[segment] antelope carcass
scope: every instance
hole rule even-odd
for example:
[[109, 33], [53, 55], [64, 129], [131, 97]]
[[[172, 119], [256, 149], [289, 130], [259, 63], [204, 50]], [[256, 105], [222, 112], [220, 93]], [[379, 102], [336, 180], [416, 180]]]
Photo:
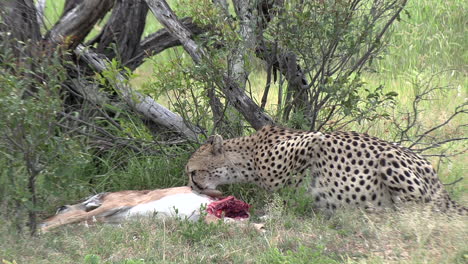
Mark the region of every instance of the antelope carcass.
[[[172, 217], [178, 217], [182, 219], [195, 220], [199, 219], [205, 209], [207, 209], [207, 213], [217, 217], [224, 216], [234, 218], [249, 218], [248, 211], [249, 205], [230, 196], [224, 199], [220, 199], [195, 192], [189, 187], [173, 187], [175, 188], [135, 191], [125, 191], [101, 193], [90, 197], [83, 202], [76, 204], [63, 206], [57, 210], [56, 215], [45, 220], [40, 226], [41, 231], [45, 232], [56, 227], [68, 224], [82, 222], [89, 224], [96, 222], [115, 223], [120, 223], [130, 219], [152, 216], [159, 218]], [[208, 195], [219, 196], [218, 192]]]

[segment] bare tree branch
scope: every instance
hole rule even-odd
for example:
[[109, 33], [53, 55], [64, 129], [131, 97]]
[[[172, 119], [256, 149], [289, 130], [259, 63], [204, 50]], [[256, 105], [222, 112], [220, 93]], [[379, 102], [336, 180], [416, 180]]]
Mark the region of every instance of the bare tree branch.
[[458, 155], [465, 154], [467, 151], [468, 153], [468, 148], [466, 148], [456, 152], [448, 154], [443, 153], [437, 154], [419, 154], [425, 157], [431, 157], [448, 158], [453, 157]]
[[[464, 103], [464, 104], [457, 106], [454, 112], [443, 122], [427, 130], [423, 133], [417, 136], [417, 139], [413, 141], [413, 143], [408, 148], [412, 148], [416, 145], [429, 134], [434, 131], [446, 125], [457, 116], [460, 114], [466, 114], [468, 113], [468, 109], [464, 109], [466, 105], [468, 107], [468, 103]], [[468, 139], [467, 137], [463, 137], [461, 138], [454, 138], [446, 140], [439, 142], [436, 143], [436, 145], [439, 145], [453, 141], [464, 140]], [[426, 149], [428, 148], [421, 150], [422, 151]]]
[[[393, 141], [400, 144], [407, 143], [409, 148], [417, 152], [423, 152], [434, 149], [451, 142], [468, 140], [468, 137], [462, 136], [457, 136], [453, 135], [451, 138], [441, 139], [431, 136], [436, 131], [450, 124], [454, 119], [462, 116], [468, 114], [467, 101], [455, 107], [454, 111], [446, 118], [433, 127], [427, 128], [423, 127], [420, 118], [423, 111], [421, 108], [421, 103], [433, 100], [432, 97], [435, 93], [444, 92], [452, 88], [445, 86], [438, 86], [435, 84], [440, 73], [435, 73], [426, 80], [414, 82], [413, 84], [417, 93], [412, 101], [410, 111], [396, 114], [394, 113], [392, 125], [395, 126], [397, 132], [398, 132]], [[455, 130], [461, 129], [467, 125], [466, 122], [456, 126]], [[432, 156], [447, 157], [450, 155], [442, 154], [432, 154], [424, 156]]]
[[[200, 63], [205, 56], [206, 52], [201, 48], [191, 39], [192, 35], [188, 29], [182, 25], [170, 8], [164, 0], [146, 0], [150, 9], [156, 17], [160, 23], [164, 25], [172, 35], [179, 39], [185, 49], [190, 55], [195, 63]], [[265, 125], [273, 123], [272, 119], [262, 111], [260, 107], [249, 97], [245, 93], [242, 89], [240, 89], [237, 83], [225, 74], [223, 74], [223, 83], [219, 85], [228, 99], [233, 105], [245, 118], [252, 126], [255, 129], [259, 129]]]
[[447, 186], [454, 185], [459, 182], [463, 180], [465, 178], [461, 177], [460, 178], [450, 183], [443, 184], [445, 185], [443, 186]]
[[198, 48], [198, 45], [194, 42], [192, 33], [179, 21], [167, 3], [163, 0], [145, 0], [153, 13], [161, 24], [168, 30], [170, 34], [177, 38], [181, 43], [186, 51], [190, 54], [195, 63], [200, 63], [202, 58], [204, 55], [204, 51]]
[[406, 5], [407, 1], [405, 0], [400, 3], [399, 5], [398, 1], [393, 2], [393, 6], [398, 4], [399, 6], [397, 10], [393, 15], [387, 22], [382, 29], [375, 39], [374, 42], [360, 59], [354, 65], [352, 69], [352, 71], [354, 71], [359, 68], [363, 67], [364, 64], [368, 59], [375, 51], [377, 49], [378, 45], [385, 34], [396, 19], [399, 18], [401, 12], [402, 12]]
[[[161, 29], [156, 32], [150, 35], [141, 41], [136, 50], [132, 58], [123, 65], [133, 70], [134, 70], [143, 63], [144, 59], [148, 57], [153, 56], [169, 48], [181, 45], [181, 42], [177, 38], [173, 36], [165, 29]], [[187, 17], [180, 21], [187, 29], [191, 31], [193, 35], [197, 35], [206, 31], [194, 24], [191, 19]]]
[[[439, 147], [444, 144], [456, 141], [463, 141], [468, 140], [468, 137], [460, 137], [456, 138], [452, 138], [432, 143], [427, 147], [423, 148], [410, 148], [414, 151], [417, 152], [421, 152], [438, 147]], [[416, 144], [412, 144], [413, 147]]]

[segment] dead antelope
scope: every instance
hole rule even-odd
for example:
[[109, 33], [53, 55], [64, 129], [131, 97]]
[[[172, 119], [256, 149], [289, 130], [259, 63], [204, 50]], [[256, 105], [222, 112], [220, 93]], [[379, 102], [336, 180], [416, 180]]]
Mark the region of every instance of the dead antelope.
[[[207, 212], [217, 217], [221, 215], [234, 218], [247, 218], [249, 205], [237, 200], [233, 197], [229, 197], [218, 201], [214, 198], [207, 195], [194, 192], [190, 187], [173, 187], [175, 188], [136, 191], [125, 191], [102, 193], [92, 196], [83, 202], [76, 204], [63, 206], [57, 210], [56, 215], [45, 220], [40, 226], [41, 231], [45, 232], [53, 228], [68, 224], [82, 222], [88, 224], [96, 222], [113, 223], [120, 223], [126, 220], [140, 217], [153, 216], [160, 218], [169, 217], [179, 217], [183, 219], [196, 220], [202, 215], [201, 208], [208, 208]], [[212, 196], [219, 196], [221, 193], [207, 193]]]

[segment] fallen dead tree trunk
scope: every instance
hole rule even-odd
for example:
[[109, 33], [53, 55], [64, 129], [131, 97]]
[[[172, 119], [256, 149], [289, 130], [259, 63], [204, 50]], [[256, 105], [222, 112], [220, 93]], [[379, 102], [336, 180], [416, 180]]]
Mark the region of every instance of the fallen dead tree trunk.
[[[125, 8], [137, 4], [141, 11], [129, 14], [133, 20], [137, 20], [146, 13], [141, 3], [132, 3], [128, 1], [114, 4], [114, 1], [105, 1], [85, 1], [77, 3], [73, 6], [68, 8], [56, 25], [46, 34], [46, 39], [55, 45], [64, 45], [68, 48], [76, 47], [74, 51], [77, 56], [94, 70], [101, 72], [108, 69], [109, 56], [113, 57], [117, 54], [111, 53], [107, 56], [96, 53], [84, 47], [81, 43], [94, 25], [99, 20], [114, 6], [114, 10], [108, 23], [99, 36], [92, 41], [99, 42], [99, 51], [104, 52], [106, 46], [114, 43], [119, 47], [118, 56], [126, 58], [123, 63], [128, 62], [133, 70], [141, 64], [144, 58], [180, 43], [173, 36], [167, 37], [167, 31], [163, 30], [153, 34], [135, 47], [128, 51], [128, 41], [135, 41], [140, 38], [144, 24], [144, 20], [140, 22], [139, 30], [134, 34], [125, 35], [131, 26], [127, 25], [125, 28], [121, 28], [121, 17]], [[202, 129], [190, 124], [179, 115], [159, 104], [149, 96], [145, 96], [137, 92], [129, 86], [125, 77], [121, 74], [117, 73], [115, 80], [108, 80], [119, 94], [122, 100], [146, 119], [158, 126], [164, 127], [183, 136], [192, 141], [198, 141], [198, 136], [202, 133]], [[188, 19], [185, 23], [193, 25]], [[84, 18], [87, 23], [81, 23]], [[166, 40], [165, 42], [157, 43], [161, 40]]]
[[[154, 101], [151, 97], [143, 95], [135, 91], [126, 82], [126, 78], [119, 73], [117, 73], [115, 79], [108, 81], [112, 82], [116, 90], [117, 90], [124, 101], [139, 113], [148, 118], [155, 123], [171, 129], [173, 131], [178, 132], [193, 141], [198, 141], [198, 136], [202, 133], [201, 129], [186, 123], [181, 116], [174, 113], [168, 109]], [[81, 45], [79, 45], [75, 50], [75, 54], [99, 72], [108, 70], [106, 63], [108, 63], [107, 59], [100, 58], [99, 55], [93, 52]]]

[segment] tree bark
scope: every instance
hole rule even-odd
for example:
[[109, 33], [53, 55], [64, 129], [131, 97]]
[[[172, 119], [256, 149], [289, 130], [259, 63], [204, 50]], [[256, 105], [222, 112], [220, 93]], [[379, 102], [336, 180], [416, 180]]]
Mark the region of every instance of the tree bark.
[[[195, 63], [199, 64], [205, 55], [205, 51], [200, 47], [191, 39], [192, 35], [188, 29], [182, 25], [170, 8], [164, 0], [146, 0], [150, 9], [160, 23], [164, 25], [172, 35], [176, 37], [182, 44], [184, 48], [190, 55]], [[262, 111], [260, 107], [240, 89], [239, 85], [226, 74], [223, 74], [223, 82], [220, 86], [227, 98], [252, 126], [256, 131], [265, 125], [273, 123], [272, 119]]]
[[40, 27], [44, 26], [44, 13], [46, 6], [46, 0], [38, 0], [36, 3], [37, 16], [38, 26]]
[[192, 38], [192, 34], [178, 19], [169, 6], [166, 1], [152, 0], [145, 0], [153, 13], [161, 24], [168, 30], [170, 34], [177, 38], [181, 43], [186, 51], [190, 54], [195, 63], [199, 64], [201, 60], [204, 55], [204, 51], [198, 48], [198, 46]]
[[86, 0], [79, 3], [74, 2], [72, 6], [74, 6], [69, 12], [65, 13], [49, 32], [46, 35], [46, 40], [57, 45], [62, 45], [73, 50], [78, 44], [82, 42], [92, 29], [98, 20], [102, 19], [108, 11], [112, 8], [114, 1], [112, 0]]
[[36, 13], [36, 9], [34, 4], [32, 0], [2, 0], [6, 2], [0, 3], [1, 11], [0, 9], [0, 14], [7, 27], [6, 30], [9, 30], [11, 34], [11, 37], [23, 42], [24, 43], [31, 41], [36, 44], [41, 38], [39, 26], [37, 22], [38, 20]]
[[[240, 22], [238, 33], [240, 38], [231, 51], [227, 62], [228, 66], [227, 77], [237, 84], [237, 85], [241, 90], [245, 91], [248, 78], [250, 73], [247, 65], [252, 59], [251, 57], [256, 45], [256, 37], [255, 33], [256, 27], [256, 18], [252, 8], [253, 4], [251, 0], [233, 0], [233, 4], [236, 15], [236, 19]], [[221, 127], [222, 134], [226, 134], [234, 136], [242, 136], [244, 132], [244, 127], [242, 118], [237, 114], [231, 102], [227, 102], [227, 106], [225, 115], [227, 123], [226, 127]], [[226, 16], [226, 19], [232, 19], [227, 8], [227, 4], [222, 2], [218, 4], [224, 8]]]
[[252, 1], [248, 0], [233, 0], [234, 7], [237, 17], [240, 22], [239, 34], [242, 38], [240, 45], [236, 48], [234, 52], [233, 57], [230, 62], [231, 73], [230, 76], [233, 80], [237, 82], [239, 86], [239, 88], [244, 90], [249, 74], [245, 66], [245, 60], [249, 60], [252, 58], [245, 58], [245, 55], [251, 56], [249, 55], [254, 52], [256, 45], [256, 37], [255, 33], [256, 23], [254, 14], [252, 13], [253, 9], [251, 8], [253, 5]]
[[[169, 48], [181, 45], [181, 42], [177, 38], [173, 36], [165, 29], [160, 29], [160, 30], [152, 34], [147, 37], [139, 44], [137, 49], [132, 59], [131, 59], [124, 65], [134, 70], [143, 63], [144, 59], [148, 57], [153, 56]], [[190, 18], [185, 18], [180, 21], [187, 29], [191, 31], [193, 35], [197, 35], [206, 31], [194, 24]]]
[[[120, 0], [115, 3], [110, 18], [99, 35], [87, 45], [91, 46], [95, 43], [97, 43], [97, 47], [96, 52], [105, 55], [108, 59], [112, 59], [117, 56], [122, 65], [126, 65], [128, 61], [134, 57], [140, 45], [140, 41], [145, 25], [148, 8], [147, 4], [142, 0]], [[115, 47], [112, 46], [114, 43]]]
[[66, 0], [64, 4], [64, 9], [61, 17], [65, 16], [66, 14], [80, 4], [86, 0]]
[[[5, 2], [0, 2], [0, 18], [3, 23], [0, 23], [0, 31], [4, 31], [6, 34], [0, 34], [1, 44], [10, 47], [17, 59], [16, 66], [12, 67], [13, 72], [18, 70], [25, 79], [35, 79], [41, 77], [35, 74], [34, 75], [36, 64], [31, 58], [37, 56], [43, 56], [45, 50], [41, 42], [41, 35], [35, 6], [32, 0], [22, 0], [14, 1], [8, 0]], [[36, 92], [38, 88], [34, 85], [28, 85], [24, 91], [22, 96], [26, 97], [31, 95]], [[0, 58], [1, 63], [2, 58]]]

